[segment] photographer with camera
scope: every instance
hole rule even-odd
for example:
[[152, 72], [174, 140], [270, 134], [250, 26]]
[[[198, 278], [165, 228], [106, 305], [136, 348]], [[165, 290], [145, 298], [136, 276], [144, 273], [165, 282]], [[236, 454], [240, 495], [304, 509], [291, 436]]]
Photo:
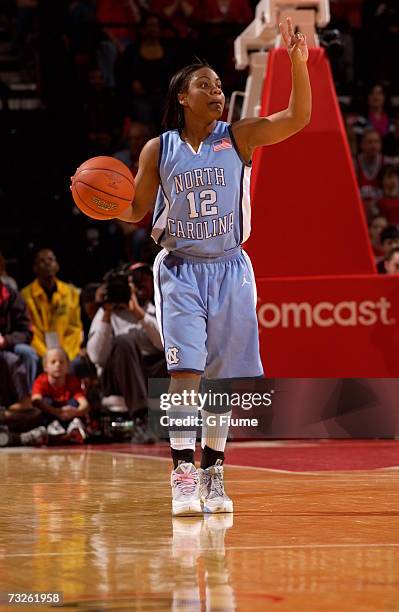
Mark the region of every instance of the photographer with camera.
[[97, 292], [97, 299], [101, 304], [90, 326], [87, 349], [90, 360], [94, 363], [100, 376], [104, 398], [103, 405], [116, 412], [128, 412], [130, 417], [141, 423], [145, 420], [147, 412], [147, 379], [153, 377], [167, 377], [167, 372], [162, 343], [155, 315], [153, 280], [151, 265], [143, 263], [136, 263], [122, 270], [111, 270], [104, 278], [104, 283]]

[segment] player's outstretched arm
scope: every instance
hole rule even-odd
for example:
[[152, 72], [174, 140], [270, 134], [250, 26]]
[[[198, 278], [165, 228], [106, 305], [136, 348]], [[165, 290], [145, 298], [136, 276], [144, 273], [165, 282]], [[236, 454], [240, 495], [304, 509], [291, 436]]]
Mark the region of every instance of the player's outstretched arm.
[[261, 118], [250, 118], [239, 121], [233, 125], [233, 133], [239, 149], [244, 159], [250, 159], [255, 147], [273, 144], [282, 141], [296, 133], [309, 123], [311, 114], [311, 90], [309, 76], [307, 68], [308, 52], [306, 37], [301, 34], [294, 34], [291, 18], [287, 18], [286, 24], [279, 24], [280, 31], [288, 51], [292, 65], [292, 86], [290, 100], [287, 108], [270, 116]]
[[132, 203], [118, 218], [123, 221], [135, 223], [141, 220], [154, 205], [156, 198], [160, 180], [158, 168], [158, 164], [160, 149], [160, 138], [158, 137], [147, 142], [140, 154], [138, 171], [135, 180], [135, 195]]

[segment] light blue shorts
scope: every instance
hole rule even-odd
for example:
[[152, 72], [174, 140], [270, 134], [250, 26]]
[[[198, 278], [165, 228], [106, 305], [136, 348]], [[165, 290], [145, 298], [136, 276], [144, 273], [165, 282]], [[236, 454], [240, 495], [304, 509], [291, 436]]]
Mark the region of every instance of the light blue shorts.
[[155, 299], [158, 322], [163, 340], [168, 371], [191, 371], [212, 379], [263, 376], [263, 370], [259, 352], [259, 340], [256, 307], [257, 298], [254, 274], [249, 257], [240, 247], [233, 252], [223, 257], [207, 259], [196, 258], [164, 250], [159, 253], [154, 264]]

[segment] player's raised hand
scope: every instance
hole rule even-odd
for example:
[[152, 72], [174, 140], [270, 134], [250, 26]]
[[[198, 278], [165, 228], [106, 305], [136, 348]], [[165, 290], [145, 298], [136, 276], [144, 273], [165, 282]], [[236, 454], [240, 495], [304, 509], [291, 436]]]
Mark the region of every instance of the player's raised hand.
[[279, 24], [279, 29], [292, 61], [296, 61], [307, 62], [308, 58], [308, 49], [306, 40], [306, 36], [298, 32], [294, 33], [291, 17], [286, 19], [286, 24], [282, 23]]

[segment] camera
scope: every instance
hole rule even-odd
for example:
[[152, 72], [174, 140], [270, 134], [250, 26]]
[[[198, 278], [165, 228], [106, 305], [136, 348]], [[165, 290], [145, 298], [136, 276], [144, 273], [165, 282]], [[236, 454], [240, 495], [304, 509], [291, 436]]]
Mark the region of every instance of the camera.
[[153, 286], [152, 268], [150, 264], [141, 262], [131, 264], [124, 264], [118, 268], [110, 270], [103, 278], [103, 286], [101, 303], [124, 304], [128, 304], [130, 300], [133, 288], [140, 304], [144, 305], [147, 301], [152, 300]]
[[103, 279], [104, 285], [104, 292], [102, 301], [103, 303], [124, 304], [128, 304], [131, 296], [131, 290], [129, 284], [129, 273], [124, 269], [113, 269], [106, 273]]

